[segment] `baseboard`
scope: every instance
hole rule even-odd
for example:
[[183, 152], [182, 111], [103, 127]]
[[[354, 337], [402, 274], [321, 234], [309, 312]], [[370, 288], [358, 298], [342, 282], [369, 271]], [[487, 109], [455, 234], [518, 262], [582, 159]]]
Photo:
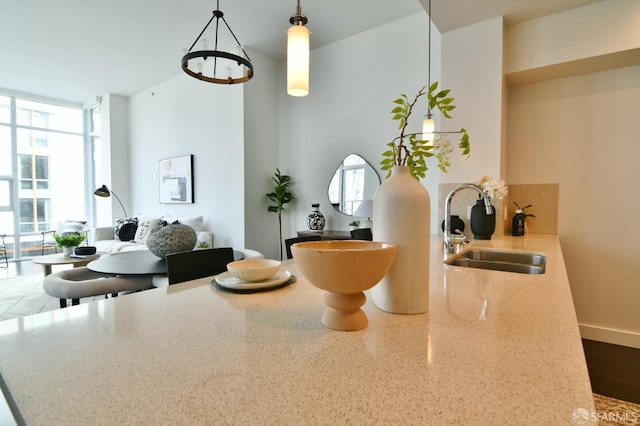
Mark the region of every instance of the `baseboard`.
[[580, 333], [582, 338], [597, 341], [624, 346], [640, 349], [640, 334], [626, 331], [611, 329], [589, 325], [579, 324]]

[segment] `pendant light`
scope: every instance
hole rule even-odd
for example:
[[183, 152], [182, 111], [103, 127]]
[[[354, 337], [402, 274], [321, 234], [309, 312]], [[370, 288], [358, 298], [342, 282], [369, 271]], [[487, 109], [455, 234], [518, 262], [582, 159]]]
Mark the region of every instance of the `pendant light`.
[[298, 0], [296, 12], [289, 20], [292, 25], [288, 30], [287, 43], [287, 92], [289, 95], [299, 97], [308, 95], [309, 91], [309, 39], [310, 31], [305, 26], [308, 21], [307, 17], [301, 13], [300, 0]]
[[[428, 105], [427, 115], [423, 123], [422, 131], [423, 135], [422, 139], [425, 145], [433, 145], [434, 136], [435, 128], [435, 119], [433, 119], [430, 105]], [[431, 0], [429, 0], [428, 3], [429, 27], [428, 28], [428, 49], [428, 91], [431, 86], [430, 76], [431, 58]]]
[[[194, 78], [210, 83], [225, 84], [232, 84], [243, 83], [250, 80], [253, 76], [253, 66], [247, 54], [226, 21], [223, 12], [219, 10], [219, 0], [217, 0], [217, 8], [213, 11], [213, 15], [188, 50], [184, 49], [184, 55], [181, 61], [183, 71]], [[219, 26], [220, 19], [222, 21], [237, 44], [235, 48], [230, 52], [219, 50], [218, 44]], [[216, 20], [214, 50], [209, 50], [209, 45], [207, 39], [201, 39], [206, 30], [214, 19]], [[200, 39], [202, 43], [202, 50], [192, 51]], [[213, 64], [208, 66], [207, 61], [211, 57]], [[218, 70], [219, 61], [221, 65], [221, 71]]]

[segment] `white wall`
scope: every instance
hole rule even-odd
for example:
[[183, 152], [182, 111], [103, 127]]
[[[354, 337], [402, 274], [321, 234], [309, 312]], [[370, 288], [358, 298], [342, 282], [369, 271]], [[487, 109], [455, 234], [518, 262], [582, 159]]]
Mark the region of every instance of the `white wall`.
[[[96, 182], [98, 186], [104, 185], [113, 190], [122, 203], [124, 208], [128, 214], [132, 214], [130, 171], [134, 164], [129, 158], [130, 142], [128, 133], [129, 121], [129, 103], [127, 98], [112, 94], [102, 95], [102, 101], [100, 105], [101, 121], [99, 150], [95, 154], [98, 163], [103, 164], [105, 159], [111, 164], [111, 168], [101, 167], [96, 167], [95, 174]], [[111, 226], [116, 218], [124, 217], [124, 211], [115, 197], [111, 195], [108, 199], [95, 198], [96, 212], [96, 226]]]
[[[640, 207], [636, 189], [640, 184], [636, 161], [640, 158], [640, 123], [637, 118], [640, 107], [640, 65], [636, 65], [510, 87], [508, 99], [507, 140], [508, 146], [507, 183], [560, 183], [558, 234], [559, 232], [582, 337], [640, 348], [640, 289], [637, 284], [640, 271], [632, 219]], [[640, 2], [621, 0], [598, 3], [514, 26], [507, 30], [505, 63], [509, 72], [526, 72], [532, 67], [535, 82], [540, 68], [576, 63], [580, 65], [585, 58], [610, 58], [621, 52], [640, 48]]]
[[[209, 84], [199, 81], [184, 74], [180, 75], [131, 97], [129, 101], [130, 119], [129, 131], [131, 164], [131, 203], [129, 213], [159, 216], [170, 214], [175, 217], [186, 217], [203, 215], [208, 228], [215, 233], [214, 247], [232, 246], [244, 248], [244, 190], [245, 186], [244, 145], [243, 85], [230, 86]], [[188, 154], [194, 154], [194, 204], [160, 204], [158, 193], [158, 160]], [[114, 163], [117, 171], [118, 158]]]
[[560, 190], [559, 203], [559, 232], [575, 305], [583, 336], [633, 346], [640, 347], [640, 289], [638, 285], [640, 274], [634, 218], [640, 207], [637, 188], [640, 188], [640, 175], [637, 170], [640, 153], [640, 122], [638, 118], [640, 103], [640, 66], [636, 66], [511, 88], [509, 108], [509, 183], [558, 182]]
[[279, 239], [277, 215], [268, 211], [269, 200], [265, 195], [273, 190], [274, 184], [271, 177], [279, 165], [278, 160], [279, 149], [278, 126], [278, 74], [281, 70], [278, 64], [254, 52], [249, 51], [250, 57], [255, 69], [255, 75], [250, 82], [244, 85], [245, 145], [244, 156], [245, 183], [244, 187], [245, 207], [245, 247], [261, 251], [267, 258], [279, 259], [280, 253], [278, 244]]
[[[450, 88], [455, 99], [456, 109], [452, 111], [452, 120], [441, 120], [440, 130], [459, 130], [462, 126], [469, 131], [471, 143], [471, 156], [467, 159], [458, 155], [452, 155], [452, 166], [449, 173], [442, 175], [442, 183], [476, 182], [486, 175], [498, 178], [504, 178], [501, 172], [501, 157], [502, 153], [501, 140], [503, 91], [502, 69], [503, 19], [499, 17], [442, 34], [442, 79], [443, 87]], [[452, 135], [450, 139], [452, 143], [459, 141], [457, 136]]]
[[[284, 67], [280, 73], [280, 157], [283, 170], [294, 178], [293, 192], [296, 199], [285, 218], [287, 229], [285, 237], [296, 236], [296, 231], [307, 229], [306, 219], [311, 210], [311, 203], [320, 203], [320, 209], [327, 219], [326, 229], [348, 230], [348, 223], [353, 219], [336, 211], [330, 206], [327, 193], [329, 183], [337, 167], [349, 153], [358, 153], [375, 167], [383, 179], [387, 174], [380, 171], [381, 154], [387, 149], [386, 144], [399, 134], [397, 122], [393, 121], [390, 112], [394, 107], [393, 101], [403, 93], [412, 98], [427, 82], [427, 27], [429, 20], [425, 12], [408, 17], [312, 51], [311, 58], [310, 94], [302, 99], [286, 96]], [[420, 103], [416, 113], [410, 119], [411, 131], [419, 131], [426, 109], [426, 103]], [[430, 191], [437, 190], [438, 173], [435, 165], [428, 173], [424, 183]], [[432, 80], [439, 78], [439, 48], [435, 49], [432, 58]], [[440, 47], [440, 38], [435, 26], [432, 31], [433, 45]], [[432, 200], [438, 196], [431, 193]]]
[[507, 74], [558, 64], [602, 56], [606, 57], [612, 53], [632, 50], [640, 48], [640, 3], [636, 0], [617, 0], [613, 1], [602, 1], [597, 3], [514, 25], [506, 29], [505, 54], [505, 70]]

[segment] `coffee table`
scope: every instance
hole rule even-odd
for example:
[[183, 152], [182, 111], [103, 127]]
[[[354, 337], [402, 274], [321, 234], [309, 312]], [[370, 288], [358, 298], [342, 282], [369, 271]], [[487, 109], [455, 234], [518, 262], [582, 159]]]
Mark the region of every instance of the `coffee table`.
[[84, 256], [80, 258], [76, 257], [70, 257], [60, 253], [61, 254], [53, 254], [36, 257], [32, 259], [33, 263], [42, 265], [44, 269], [44, 273], [45, 277], [52, 273], [52, 266], [57, 265], [63, 265], [70, 264], [74, 267], [86, 266], [88, 263], [100, 258], [99, 254]]

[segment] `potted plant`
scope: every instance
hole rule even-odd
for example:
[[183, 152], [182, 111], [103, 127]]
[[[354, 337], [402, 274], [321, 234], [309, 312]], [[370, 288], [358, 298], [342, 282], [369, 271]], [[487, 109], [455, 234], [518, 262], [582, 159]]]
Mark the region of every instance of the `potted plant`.
[[458, 145], [463, 155], [470, 156], [470, 140], [466, 129], [454, 132], [435, 131], [423, 134], [428, 138], [419, 137], [422, 133], [407, 133], [408, 121], [418, 100], [425, 95], [428, 101], [428, 118], [432, 109], [438, 109], [444, 118], [451, 118], [450, 113], [455, 107], [449, 90], [438, 90], [438, 81], [428, 86], [423, 86], [411, 102], [404, 93], [394, 101], [395, 106], [392, 110], [393, 120], [399, 123], [400, 135], [386, 145], [390, 148], [383, 153], [382, 169], [388, 171], [387, 178], [378, 189], [374, 198], [373, 233], [377, 240], [396, 244], [399, 248], [395, 261], [387, 274], [372, 290], [372, 299], [375, 305], [386, 312], [404, 314], [417, 314], [427, 312], [429, 304], [429, 254], [431, 201], [427, 189], [418, 181], [426, 176], [428, 168], [426, 161], [428, 157], [436, 157], [439, 168], [445, 173], [450, 165], [448, 156], [453, 150], [446, 138], [448, 134], [461, 133]]
[[349, 223], [350, 229], [350, 230], [354, 230], [359, 228], [360, 222], [361, 221], [355, 220]]
[[64, 256], [69, 256], [73, 253], [73, 249], [76, 247], [86, 239], [86, 236], [78, 233], [68, 233], [66, 234], [54, 234], [53, 236], [58, 246], [62, 247]]
[[535, 217], [535, 215], [530, 213], [525, 213], [524, 210], [533, 206], [529, 204], [521, 208], [516, 201], [512, 203], [516, 206], [515, 214], [512, 220], [512, 236], [523, 236], [526, 232], [526, 217]]
[[292, 182], [290, 176], [282, 174], [277, 167], [272, 179], [275, 183], [274, 191], [266, 194], [266, 196], [275, 204], [268, 206], [268, 211], [273, 212], [278, 214], [279, 230], [279, 237], [280, 259], [283, 260], [282, 235], [282, 211], [285, 205], [293, 200], [293, 194], [288, 190]]

